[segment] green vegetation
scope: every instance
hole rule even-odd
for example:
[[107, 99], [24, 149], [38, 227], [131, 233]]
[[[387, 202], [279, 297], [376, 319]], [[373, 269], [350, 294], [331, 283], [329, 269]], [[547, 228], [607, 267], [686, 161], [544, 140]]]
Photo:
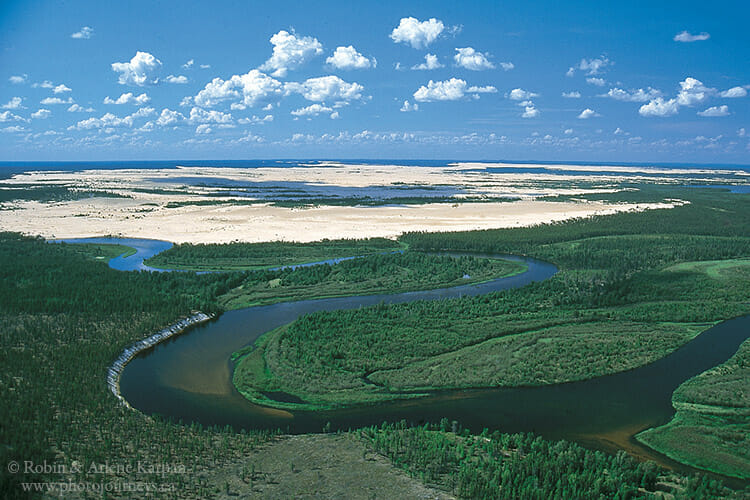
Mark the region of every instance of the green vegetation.
[[485, 385], [506, 386], [547, 385], [586, 379], [606, 374], [628, 370], [647, 364], [665, 356], [707, 328], [707, 324], [628, 322], [592, 322], [567, 324], [524, 333], [496, 338], [410, 364], [402, 368], [375, 372], [369, 375], [369, 380], [392, 391], [427, 390], [435, 388], [467, 388]]
[[[105, 262], [107, 262], [111, 259], [121, 256], [127, 257], [136, 254], [136, 249], [127, 246], [116, 244], [98, 244], [88, 243], [84, 244], [76, 243], [69, 246], [74, 251], [86, 257]], [[69, 245], [66, 243], [59, 243], [62, 245]]]
[[[82, 255], [76, 245], [49, 244], [42, 240], [0, 232], [0, 401], [0, 464], [0, 498], [26, 497], [19, 483], [23, 481], [87, 482], [142, 481], [174, 486], [185, 499], [214, 495], [218, 486], [204, 476], [218, 465], [240, 461], [252, 447], [270, 438], [266, 432], [236, 433], [229, 429], [207, 429], [198, 425], [178, 426], [121, 408], [106, 388], [105, 379], [108, 366], [126, 345], [150, 335], [194, 309], [215, 310], [214, 296], [232, 285], [233, 276], [178, 273], [123, 273], [108, 268], [107, 264]], [[152, 474], [135, 477], [125, 474], [86, 474], [92, 464], [134, 465], [138, 463], [149, 464], [178, 463], [186, 466], [189, 474]], [[82, 474], [9, 474], [6, 465], [9, 461], [81, 465]]]
[[[105, 380], [108, 367], [126, 346], [145, 337], [197, 309], [209, 312], [222, 310], [217, 298], [243, 283], [252, 273], [195, 274], [191, 273], [129, 273], [112, 270], [100, 256], [118, 256], [128, 248], [114, 245], [50, 244], [41, 239], [0, 232], [0, 367], [0, 399], [0, 463], [31, 461], [35, 463], [78, 464], [82, 471], [106, 463], [122, 465], [175, 463], [187, 466], [188, 474], [140, 475], [135, 479], [175, 488], [182, 498], [212, 497], [224, 489], [216, 470], [243, 470], [246, 453], [273, 436], [268, 432], [237, 433], [227, 428], [204, 428], [199, 425], [180, 426], [121, 408], [106, 388]], [[89, 482], [133, 481], [133, 477], [124, 472], [112, 475], [90, 474], [9, 474], [4, 465], [0, 474], [0, 498], [25, 497], [20, 481]], [[277, 272], [296, 287], [321, 271], [318, 267]], [[458, 263], [472, 262], [500, 273], [517, 267], [482, 259], [453, 259]], [[400, 254], [371, 256], [363, 259], [393, 259], [404, 258]], [[443, 258], [431, 256], [424, 262], [431, 265], [446, 264]], [[337, 266], [323, 266], [331, 275], [340, 276]], [[345, 275], [354, 283], [357, 277], [353, 266]], [[170, 489], [166, 497], [176, 497]]]
[[77, 189], [64, 186], [42, 186], [34, 184], [14, 184], [7, 187], [0, 188], [0, 203], [15, 201], [28, 201], [51, 202], [68, 201], [96, 197], [119, 198], [128, 197], [123, 195], [106, 191]]
[[526, 269], [525, 265], [505, 260], [481, 258], [466, 256], [455, 257], [406, 251], [401, 253], [378, 254], [340, 262], [334, 265], [328, 264], [249, 273], [240, 286], [219, 297], [219, 304], [226, 309], [233, 309], [255, 305], [296, 300], [382, 293], [391, 293], [447, 287], [475, 283], [522, 272]]
[[[670, 266], [683, 262], [738, 259], [732, 265], [745, 262], [750, 253], [750, 197], [707, 191], [657, 188], [649, 195], [688, 199], [690, 203], [675, 209], [623, 214], [520, 229], [431, 234], [408, 234], [402, 238], [411, 248], [429, 251], [447, 250], [526, 254], [559, 264], [561, 272], [549, 280], [518, 289], [478, 297], [378, 306], [356, 310], [313, 313], [264, 336], [254, 354], [239, 361], [234, 374], [235, 385], [245, 396], [268, 405], [290, 408], [324, 408], [419, 395], [429, 389], [449, 387], [493, 387], [507, 385], [534, 385], [583, 379], [633, 368], [666, 355], [715, 322], [750, 312], [750, 278], [735, 272], [716, 279], [687, 268], [675, 270]], [[281, 391], [306, 401], [302, 404], [264, 401], [260, 392]]]
[[750, 340], [744, 342], [738, 351], [730, 360], [683, 383], [674, 393], [672, 400], [677, 411], [673, 419], [665, 425], [645, 431], [637, 435], [638, 440], [675, 460], [698, 468], [750, 480]]
[[[480, 382], [483, 359], [494, 353], [503, 358], [501, 376], [484, 384], [547, 383], [592, 376], [609, 369], [619, 370], [655, 359], [685, 342], [706, 325], [750, 311], [750, 197], [702, 190], [657, 189], [649, 195], [688, 199], [691, 203], [673, 210], [623, 214], [524, 229], [404, 236], [411, 249], [402, 256], [377, 255], [335, 266], [279, 271], [274, 290], [286, 286], [311, 295], [333, 277], [352, 286], [367, 275], [368, 262], [399, 267], [398, 259], [417, 259], [398, 273], [401, 287], [412, 269], [435, 265], [440, 269], [452, 265], [414, 251], [442, 250], [523, 253], [558, 263], [562, 272], [545, 282], [487, 296], [366, 308], [360, 310], [313, 314], [263, 337], [257, 350], [246, 350], [236, 372], [250, 373], [262, 387], [301, 396], [312, 405], [327, 406], [385, 398], [418, 396], [423, 387]], [[176, 425], [121, 408], [105, 386], [106, 369], [123, 348], [196, 310], [221, 311], [220, 298], [242, 286], [263, 288], [262, 274], [124, 273], [109, 269], [95, 246], [83, 249], [0, 232], [0, 463], [0, 498], [25, 497], [20, 481], [104, 482], [133, 480], [127, 472], [108, 474], [9, 474], [6, 466], [10, 461], [80, 465], [84, 472], [93, 464], [184, 464], [187, 474], [143, 474], [136, 479], [175, 487], [162, 497], [202, 498], [229, 494], [229, 484], [246, 484], [250, 495], [259, 473], [249, 471], [248, 454], [271, 438], [270, 433]], [[635, 464], [622, 454], [611, 456], [527, 435], [486, 434], [475, 437], [445, 423], [438, 427], [384, 426], [363, 431], [366, 442], [412, 474], [468, 498], [649, 497], [658, 489], [680, 498], [707, 498], [730, 495], [713, 481], [666, 475], [651, 464]], [[670, 438], [652, 445], [679, 460], [731, 474], [747, 464], [747, 410], [748, 346], [747, 342], [731, 361], [684, 384], [674, 396], [679, 413], [667, 428]], [[441, 371], [464, 372], [467, 379], [436, 380], [420, 375], [431, 362]], [[689, 436], [711, 463], [675, 452]], [[375, 384], [346, 386], [359, 375], [393, 385], [404, 392], [395, 394]], [[521, 357], [546, 362], [542, 375], [512, 362]], [[616, 350], [605, 364], [602, 352]], [[120, 251], [100, 245], [102, 253]], [[404, 383], [407, 374], [418, 384]]]
[[362, 438], [374, 450], [389, 457], [396, 466], [427, 483], [443, 488], [461, 498], [496, 499], [546, 499], [553, 498], [576, 499], [605, 498], [620, 499], [643, 498], [686, 498], [712, 498], [733, 496], [719, 482], [705, 478], [682, 478], [661, 469], [651, 462], [639, 463], [621, 452], [613, 456], [585, 449], [576, 444], [563, 441], [549, 441], [530, 434], [503, 434], [496, 432], [473, 435], [459, 427], [455, 421], [451, 423], [444, 419], [440, 425], [409, 427], [404, 423], [383, 425], [360, 430]]
[[383, 238], [373, 238], [362, 240], [326, 240], [308, 243], [282, 242], [215, 244], [186, 244], [176, 245], [144, 262], [151, 267], [159, 268], [202, 271], [209, 270], [252, 270], [294, 265], [340, 258], [369, 255], [403, 250], [406, 246], [395, 241]]

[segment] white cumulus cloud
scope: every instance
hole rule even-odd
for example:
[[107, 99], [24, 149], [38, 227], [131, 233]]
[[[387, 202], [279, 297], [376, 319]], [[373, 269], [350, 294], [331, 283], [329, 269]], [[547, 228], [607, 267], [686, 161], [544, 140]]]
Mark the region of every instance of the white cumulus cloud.
[[13, 75], [9, 77], [9, 79], [10, 83], [15, 84], [22, 84], [26, 82], [27, 80], [27, 75], [23, 74], [25, 75]]
[[194, 64], [194, 59], [191, 59], [189, 60], [181, 66], [184, 69], [190, 69]]
[[402, 107], [400, 109], [401, 112], [407, 112], [416, 111], [420, 108], [419, 107], [417, 103], [412, 104], [407, 100], [406, 99], [403, 103]]
[[436, 81], [430, 80], [426, 86], [421, 86], [413, 95], [414, 99], [419, 102], [446, 101], [460, 100], [468, 94], [473, 94], [475, 98], [481, 93], [493, 93], [498, 91], [494, 86], [487, 86], [481, 87], [473, 86], [469, 87], [466, 81], [452, 77], [450, 80], [442, 81]]
[[164, 79], [169, 83], [178, 84], [184, 84], [188, 83], [188, 79], [185, 75], [180, 75], [176, 76], [171, 74]]
[[155, 113], [154, 108], [142, 108], [132, 114], [121, 118], [111, 113], [107, 113], [98, 118], [94, 117], [79, 121], [76, 125], [68, 127], [68, 130], [108, 129], [119, 127], [132, 127], [135, 119], [149, 116]]
[[238, 120], [238, 123], [243, 124], [262, 124], [271, 122], [275, 119], [273, 115], [268, 114], [263, 117], [259, 117], [254, 115], [249, 118], [242, 118]]
[[500, 62], [500, 65], [504, 71], [508, 71], [514, 69], [515, 65], [511, 62]]
[[209, 134], [213, 131], [212, 130], [211, 126], [207, 124], [201, 124], [196, 127], [195, 133], [198, 134]]
[[605, 68], [613, 64], [607, 57], [603, 55], [597, 58], [588, 59], [584, 58], [575, 66], [570, 67], [565, 76], [574, 76], [576, 69], [586, 72], [587, 75], [591, 76], [601, 74]]
[[720, 97], [727, 98], [738, 98], [747, 96], [747, 91], [744, 87], [736, 86], [719, 93]]
[[157, 119], [156, 124], [160, 126], [166, 126], [173, 125], [180, 122], [186, 120], [183, 114], [176, 111], [171, 110], [167, 108], [164, 108]]
[[291, 111], [291, 114], [298, 117], [303, 116], [316, 116], [322, 113], [329, 113], [333, 112], [333, 109], [324, 105], [319, 104], [315, 103], [308, 106]]
[[421, 22], [417, 19], [413, 17], [401, 18], [398, 26], [391, 31], [390, 38], [396, 43], [403, 43], [411, 45], [414, 49], [421, 49], [426, 47], [436, 39], [442, 33], [445, 28], [443, 22], [434, 18]]
[[593, 110], [589, 108], [585, 108], [578, 116], [578, 119], [587, 119], [600, 116], [600, 115]]
[[142, 86], [157, 83], [158, 79], [153, 75], [162, 65], [161, 61], [148, 52], [137, 51], [134, 57], [128, 62], [117, 62], [111, 64], [112, 70], [120, 74], [118, 80], [119, 84], [128, 85]]
[[42, 108], [31, 114], [31, 118], [36, 119], [44, 119], [48, 118], [52, 114], [50, 110]]
[[572, 91], [570, 92], [564, 92], [562, 93], [562, 97], [567, 98], [581, 98], [581, 96], [580, 92], [576, 91]]
[[293, 31], [290, 33], [284, 30], [282, 30], [270, 37], [270, 43], [274, 46], [272, 55], [259, 69], [263, 71], [271, 71], [271, 75], [277, 77], [285, 77], [289, 69], [293, 70], [299, 67], [310, 59], [323, 53], [322, 44], [315, 38], [307, 36], [299, 36]]
[[351, 69], [366, 69], [371, 67], [375, 68], [377, 63], [375, 58], [369, 59], [357, 51], [352, 45], [346, 47], [342, 46], [337, 47], [332, 55], [326, 59], [326, 63], [338, 69], [348, 70]]
[[602, 86], [606, 85], [606, 80], [602, 78], [596, 77], [588, 77], [590, 78], [586, 78], [586, 82], [590, 84], [598, 86]]
[[78, 104], [73, 103], [67, 110], [69, 112], [91, 112], [95, 111], [94, 108], [88, 107], [84, 107]]
[[487, 85], [489, 86], [471, 86], [467, 88], [467, 93], [496, 93], [497, 91], [496, 87]]
[[639, 108], [639, 114], [648, 117], [662, 117], [671, 116], [677, 113], [679, 106], [676, 99], [665, 100], [660, 97], [652, 100], [648, 103], [643, 105]]
[[22, 103], [22, 98], [20, 97], [12, 97], [6, 104], [2, 105], [2, 109], [21, 109], [23, 108]]
[[701, 81], [691, 77], [687, 77], [684, 81], [680, 82], [681, 89], [677, 97], [677, 103], [681, 106], [691, 106], [705, 101], [708, 97], [716, 92], [716, 89], [705, 87]]
[[348, 102], [362, 98], [363, 86], [355, 82], [348, 83], [336, 75], [330, 75], [321, 77], [311, 78], [300, 83], [296, 82], [287, 83], [284, 88], [287, 93], [300, 93], [306, 100], [319, 102], [326, 101], [339, 101]]
[[702, 32], [698, 34], [693, 35], [687, 31], [682, 31], [674, 36], [673, 40], [680, 42], [689, 42], [702, 41], [706, 40], [710, 38], [710, 34], [706, 32]]
[[[722, 95], [714, 88], [706, 87], [701, 81], [692, 77], [688, 77], [679, 83], [680, 89], [675, 97], [667, 100], [660, 97], [650, 100], [648, 104], [642, 105], [638, 112], [643, 116], [657, 116], [661, 117], [674, 115], [678, 113], [680, 107], [688, 106], [688, 107], [703, 103], [709, 98], [718, 95]], [[717, 110], [712, 112], [720, 112], [721, 108], [713, 107]], [[708, 113], [708, 109], [701, 113]], [[704, 116], [718, 116], [709, 114]], [[733, 88], [728, 90], [736, 92]]]
[[282, 84], [277, 80], [256, 69], [254, 69], [243, 75], [233, 75], [228, 81], [217, 77], [207, 84], [193, 99], [195, 104], [202, 107], [211, 107], [227, 100], [237, 101], [248, 107], [276, 98], [282, 94]]
[[697, 112], [697, 115], [704, 117], [722, 117], [730, 115], [729, 109], [727, 105], [721, 105], [719, 106], [714, 106], [710, 107], [703, 111]]
[[64, 100], [58, 97], [48, 97], [41, 100], [40, 104], [44, 105], [67, 104], [72, 104], [73, 102], [72, 98], [68, 97], [70, 98]]
[[42, 81], [44, 82], [40, 82], [34, 83], [32, 84], [32, 88], [46, 88], [50, 89], [54, 88], [54, 84], [51, 81], [47, 80]]
[[1, 123], [13, 121], [17, 121], [28, 122], [28, 120], [18, 115], [14, 114], [9, 111], [5, 111], [5, 112], [0, 113], [0, 121]]
[[84, 26], [77, 32], [70, 34], [71, 38], [76, 39], [90, 39], [93, 35], [94, 31], [92, 27]]
[[58, 94], [66, 92], [71, 92], [72, 90], [64, 84], [59, 84], [61, 85], [58, 85], [53, 88], [53, 92], [54, 94]]
[[440, 63], [437, 56], [429, 53], [425, 55], [425, 61], [417, 65], [412, 66], [411, 70], [432, 70], [444, 67], [444, 65]]
[[536, 117], [540, 114], [539, 110], [535, 107], [533, 103], [529, 102], [528, 105], [524, 106], [524, 111], [521, 116], [523, 117], [521, 118], [532, 118]]
[[108, 96], [104, 98], [103, 104], [114, 104], [118, 105], [131, 104], [139, 106], [143, 105], [147, 103], [151, 100], [149, 96], [145, 93], [141, 93], [141, 94], [137, 96], [130, 92], [121, 94], [115, 101]]
[[456, 48], [456, 53], [454, 57], [456, 65], [470, 70], [477, 71], [495, 68], [494, 64], [489, 61], [487, 55], [481, 52], [476, 51], [473, 47], [466, 47], [464, 48]]
[[617, 100], [631, 102], [646, 102], [661, 96], [661, 91], [649, 87], [646, 89], [637, 89], [628, 91], [618, 88], [613, 88], [608, 91], [607, 94], [603, 94], [602, 97], [609, 97]]
[[197, 107], [193, 107], [190, 112], [189, 119], [190, 123], [210, 123], [225, 124], [232, 123], [232, 114], [213, 110], [208, 111]]
[[516, 88], [511, 90], [507, 97], [512, 100], [522, 101], [530, 99], [538, 96], [538, 94], [525, 90], [521, 88]]

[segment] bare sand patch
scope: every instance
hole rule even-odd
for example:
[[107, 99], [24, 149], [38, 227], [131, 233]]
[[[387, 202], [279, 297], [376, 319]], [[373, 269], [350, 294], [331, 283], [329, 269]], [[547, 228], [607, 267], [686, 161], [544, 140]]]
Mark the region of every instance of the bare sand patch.
[[[542, 173], [536, 174], [494, 173], [481, 170], [488, 164], [467, 164], [432, 167], [393, 165], [345, 165], [332, 162], [307, 166], [251, 168], [185, 167], [180, 168], [28, 172], [0, 182], [0, 189], [20, 186], [65, 187], [74, 191], [108, 193], [120, 197], [96, 197], [60, 202], [19, 201], [6, 203], [0, 208], [0, 231], [14, 231], [51, 238], [65, 238], [109, 235], [197, 243], [292, 241], [306, 242], [324, 239], [380, 237], [396, 237], [407, 231], [451, 231], [517, 227], [622, 211], [673, 207], [675, 202], [648, 204], [541, 200], [546, 196], [609, 192], [621, 190], [621, 179], [612, 175], [601, 176]], [[332, 205], [324, 202], [303, 207], [276, 206], [263, 196], [281, 196], [322, 199], [332, 196], [347, 199], [397, 199], [426, 198], [427, 203], [370, 206]]]
[[0, 211], [0, 230], [21, 232], [51, 238], [65, 238], [112, 235], [116, 236], [167, 240], [177, 243], [206, 243], [282, 241], [308, 242], [324, 239], [382, 237], [394, 238], [408, 231], [454, 231], [516, 227], [624, 211], [673, 207], [670, 203], [648, 204], [616, 204], [597, 202], [551, 202], [528, 200], [509, 202], [363, 207], [339, 206], [321, 206], [303, 209], [261, 205], [233, 205], [187, 206], [175, 208], [149, 207], [149, 211], [139, 211], [144, 207], [137, 200], [125, 199], [93, 198], [61, 203], [22, 202], [15, 210]]

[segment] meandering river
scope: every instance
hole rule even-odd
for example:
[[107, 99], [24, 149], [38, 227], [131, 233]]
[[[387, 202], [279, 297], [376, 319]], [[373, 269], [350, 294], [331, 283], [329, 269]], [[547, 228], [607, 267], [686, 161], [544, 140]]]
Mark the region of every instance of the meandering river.
[[[624, 449], [634, 455], [689, 472], [695, 470], [678, 464], [638, 443], [632, 438], [639, 431], [668, 422], [674, 413], [671, 403], [672, 392], [684, 381], [727, 360], [750, 334], [750, 316], [729, 320], [707, 330], [671, 354], [651, 364], [629, 371], [579, 382], [537, 387], [438, 391], [425, 398], [388, 402], [329, 411], [284, 411], [252, 404], [237, 392], [231, 381], [233, 367], [230, 357], [232, 353], [253, 342], [264, 333], [314, 311], [357, 308], [382, 302], [391, 303], [485, 294], [494, 291], [514, 288], [550, 278], [557, 270], [554, 265], [529, 258], [509, 257], [528, 264], [527, 272], [480, 284], [417, 292], [297, 301], [248, 308], [226, 312], [217, 319], [160, 344], [134, 358], [125, 368], [120, 382], [122, 394], [133, 407], [147, 414], [157, 414], [187, 422], [196, 421], [206, 425], [229, 425], [239, 429], [278, 428], [294, 433], [319, 432], [329, 422], [333, 431], [403, 419], [413, 423], [436, 422], [443, 418], [453, 419], [476, 432], [484, 428], [509, 432], [535, 432], [549, 438], [574, 440], [588, 446], [609, 451]], [[139, 240], [98, 239], [97, 243], [117, 243], [138, 248], [130, 263], [132, 269], [144, 269], [136, 264], [137, 256], [156, 248], [152, 239], [139, 248]], [[113, 258], [114, 266], [122, 263]]]

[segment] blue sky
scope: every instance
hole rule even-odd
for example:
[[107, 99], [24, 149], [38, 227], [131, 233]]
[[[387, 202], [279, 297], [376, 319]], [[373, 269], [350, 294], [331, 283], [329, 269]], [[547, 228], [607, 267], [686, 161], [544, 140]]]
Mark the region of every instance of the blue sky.
[[0, 160], [215, 159], [290, 158], [380, 158], [556, 160], [639, 162], [750, 163], [750, 6], [745, 2], [495, 2], [67, 2], [3, 1], [0, 14]]

